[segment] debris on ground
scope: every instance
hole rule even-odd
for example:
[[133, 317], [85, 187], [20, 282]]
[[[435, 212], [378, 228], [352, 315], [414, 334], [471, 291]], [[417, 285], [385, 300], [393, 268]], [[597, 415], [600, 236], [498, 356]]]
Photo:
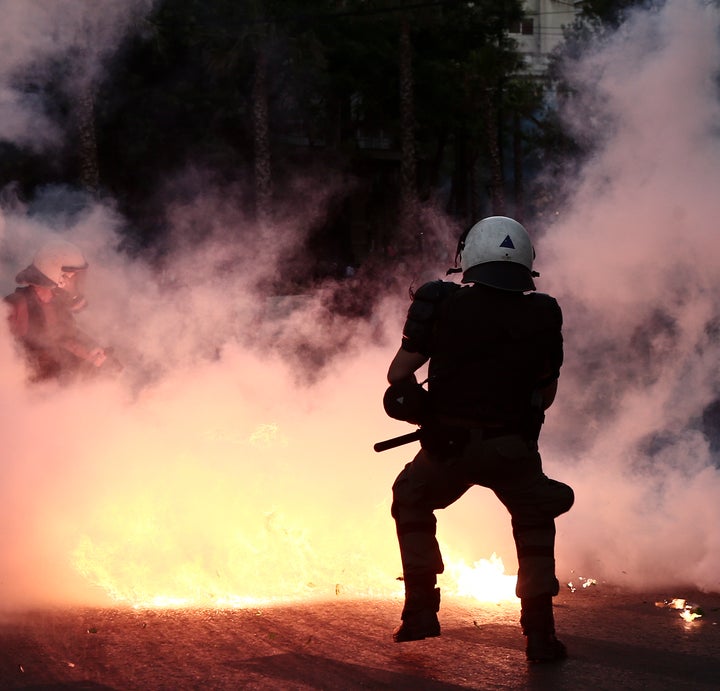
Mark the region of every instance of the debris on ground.
[[656, 601], [654, 606], [664, 608], [678, 610], [680, 611], [680, 615], [686, 622], [691, 622], [704, 616], [704, 611], [698, 604], [690, 603], [684, 598], [674, 598], [669, 600]]
[[592, 578], [586, 578], [579, 576], [577, 580], [577, 585], [571, 581], [567, 585], [571, 592], [575, 593], [579, 586], [581, 588], [586, 588], [597, 585], [597, 580]]

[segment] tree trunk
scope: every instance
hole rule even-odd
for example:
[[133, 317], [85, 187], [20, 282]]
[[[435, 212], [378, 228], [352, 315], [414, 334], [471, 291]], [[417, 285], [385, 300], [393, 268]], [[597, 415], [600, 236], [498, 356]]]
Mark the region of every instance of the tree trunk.
[[423, 199], [427, 199], [438, 186], [440, 178], [440, 172], [444, 158], [448, 135], [446, 130], [442, 130], [437, 137], [437, 141], [436, 148], [429, 165], [427, 174], [424, 178], [424, 182], [421, 191]]
[[521, 117], [516, 111], [513, 116], [513, 143], [514, 187], [515, 207], [514, 218], [522, 223], [525, 212], [524, 187], [523, 162], [524, 163], [522, 134], [521, 127]]
[[419, 202], [417, 188], [417, 169], [415, 135], [414, 89], [412, 59], [412, 47], [410, 35], [410, 26], [407, 17], [403, 16], [401, 20], [399, 43], [399, 73], [400, 131], [400, 235], [402, 244], [407, 245], [410, 251], [422, 249], [422, 234], [419, 224]]
[[499, 127], [498, 112], [494, 100], [495, 90], [487, 87], [484, 91], [484, 107], [486, 115], [486, 136], [490, 169], [490, 198], [493, 215], [505, 215], [504, 179], [501, 148], [499, 138]]
[[450, 196], [448, 204], [448, 212], [466, 222], [470, 219], [470, 207], [469, 200], [471, 193], [469, 189], [470, 183], [470, 163], [468, 155], [468, 139], [467, 134], [463, 127], [459, 126], [456, 130], [453, 137], [453, 169]]
[[92, 86], [88, 84], [82, 88], [78, 96], [76, 108], [76, 119], [78, 134], [79, 181], [83, 188], [95, 195], [99, 187], [99, 171], [94, 112], [94, 95]]
[[269, 136], [269, 116], [267, 78], [267, 55], [265, 43], [260, 38], [260, 44], [257, 51], [252, 96], [254, 139], [254, 159], [256, 206], [256, 219], [263, 224], [270, 221], [272, 205], [272, 173]]

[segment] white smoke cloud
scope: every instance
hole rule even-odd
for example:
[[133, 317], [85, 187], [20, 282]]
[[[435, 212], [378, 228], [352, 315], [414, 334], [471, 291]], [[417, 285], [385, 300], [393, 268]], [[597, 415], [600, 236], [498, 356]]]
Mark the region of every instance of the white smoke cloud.
[[702, 415], [720, 393], [717, 334], [720, 246], [714, 221], [720, 209], [716, 188], [720, 157], [718, 79], [720, 52], [718, 7], [706, 3], [670, 1], [651, 11], [634, 12], [618, 32], [566, 68], [572, 83], [596, 110], [570, 113], [578, 130], [586, 123], [602, 122], [607, 129], [595, 134], [600, 146], [585, 166], [571, 206], [562, 211], [540, 247], [544, 289], [557, 295], [566, 309], [567, 362], [556, 407], [551, 410], [545, 435], [549, 472], [575, 486], [578, 501], [570, 514], [560, 520], [559, 553], [565, 565], [626, 585], [687, 583], [709, 590], [718, 590], [720, 567], [720, 469], [710, 437], [720, 426], [720, 419]]
[[[8, 607], [59, 601], [101, 602], [110, 595], [147, 602], [161, 596], [208, 600], [333, 594], [336, 586], [357, 593], [380, 587], [367, 571], [384, 572], [385, 589], [394, 589], [397, 561], [387, 500], [395, 467], [371, 452], [372, 441], [396, 433], [398, 423], [386, 419], [381, 406], [388, 347], [374, 320], [333, 320], [320, 301], [307, 297], [285, 316], [251, 293], [241, 265], [211, 281], [207, 270], [217, 267], [210, 248], [186, 255], [171, 267], [184, 281], [172, 281], [138, 258], [129, 263], [118, 251], [117, 218], [106, 208], [94, 206], [61, 234], [84, 248], [89, 260], [88, 309], [77, 318], [83, 328], [115, 349], [126, 368], [120, 375], [64, 386], [53, 383], [25, 386], [24, 367], [5, 329], [0, 335], [3, 377], [8, 381], [2, 391], [4, 448], [0, 516], [6, 526], [0, 560], [0, 590]], [[50, 235], [52, 229], [13, 217], [6, 219], [4, 276], [8, 280], [33, 257], [30, 249]], [[308, 348], [340, 342], [333, 359], [298, 356], [294, 332]], [[380, 307], [401, 321], [398, 310]], [[379, 549], [385, 557], [372, 563]]]
[[[1, 7], [3, 20], [0, 26], [0, 42], [3, 58], [0, 65], [0, 140], [37, 149], [62, 141], [62, 132], [58, 123], [45, 112], [39, 92], [62, 73], [66, 88], [76, 93], [97, 81], [101, 76], [105, 59], [112, 54], [127, 31], [138, 26], [153, 4], [153, 0], [129, 0], [125, 3], [114, 0], [96, 0], [89, 2], [74, 0], [3, 0]], [[52, 61], [67, 63], [64, 72], [53, 71]]]

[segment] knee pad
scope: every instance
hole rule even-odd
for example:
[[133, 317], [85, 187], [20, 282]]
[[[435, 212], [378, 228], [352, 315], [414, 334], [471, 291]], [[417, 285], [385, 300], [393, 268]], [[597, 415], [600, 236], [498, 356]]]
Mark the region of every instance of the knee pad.
[[544, 509], [554, 518], [568, 511], [574, 503], [574, 493], [571, 487], [558, 481], [553, 480], [549, 480], [547, 490], [547, 497], [544, 503]]

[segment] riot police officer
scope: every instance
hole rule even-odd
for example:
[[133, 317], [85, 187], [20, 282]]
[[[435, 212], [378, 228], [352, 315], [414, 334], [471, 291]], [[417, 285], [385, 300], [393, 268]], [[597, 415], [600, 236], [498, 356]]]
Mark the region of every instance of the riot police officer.
[[[390, 415], [420, 424], [421, 450], [401, 472], [393, 485], [392, 515], [395, 520], [403, 570], [405, 597], [400, 626], [393, 635], [397, 643], [441, 635], [438, 614], [441, 598], [435, 577], [445, 569], [436, 537], [436, 510], [449, 506], [475, 484], [490, 488], [510, 513], [519, 566], [516, 592], [521, 601], [521, 626], [526, 639], [526, 654], [529, 661], [554, 661], [566, 656], [565, 646], [556, 638], [552, 600], [559, 590], [554, 561], [555, 518], [570, 509], [574, 500], [572, 488], [545, 476], [537, 445], [545, 410], [553, 403], [563, 357], [562, 312], [554, 297], [535, 292], [534, 252], [528, 233], [520, 223], [508, 217], [496, 216], [483, 219], [466, 232], [458, 246], [463, 285], [447, 281], [434, 281], [421, 286], [414, 295], [404, 327], [402, 344], [389, 367], [385, 404]], [[415, 372], [428, 361], [428, 391], [418, 386]], [[413, 403], [406, 415], [388, 408], [388, 401]]]
[[19, 285], [13, 293], [5, 297], [5, 303], [9, 306], [8, 319], [10, 330], [22, 346], [28, 363], [31, 381], [42, 381], [50, 379], [65, 379], [83, 372], [91, 372], [116, 361], [104, 349], [76, 326], [74, 315], [88, 304], [82, 290], [88, 264], [81, 250], [73, 244], [64, 240], [53, 240], [43, 245], [36, 253], [31, 264], [17, 274], [16, 281]]

